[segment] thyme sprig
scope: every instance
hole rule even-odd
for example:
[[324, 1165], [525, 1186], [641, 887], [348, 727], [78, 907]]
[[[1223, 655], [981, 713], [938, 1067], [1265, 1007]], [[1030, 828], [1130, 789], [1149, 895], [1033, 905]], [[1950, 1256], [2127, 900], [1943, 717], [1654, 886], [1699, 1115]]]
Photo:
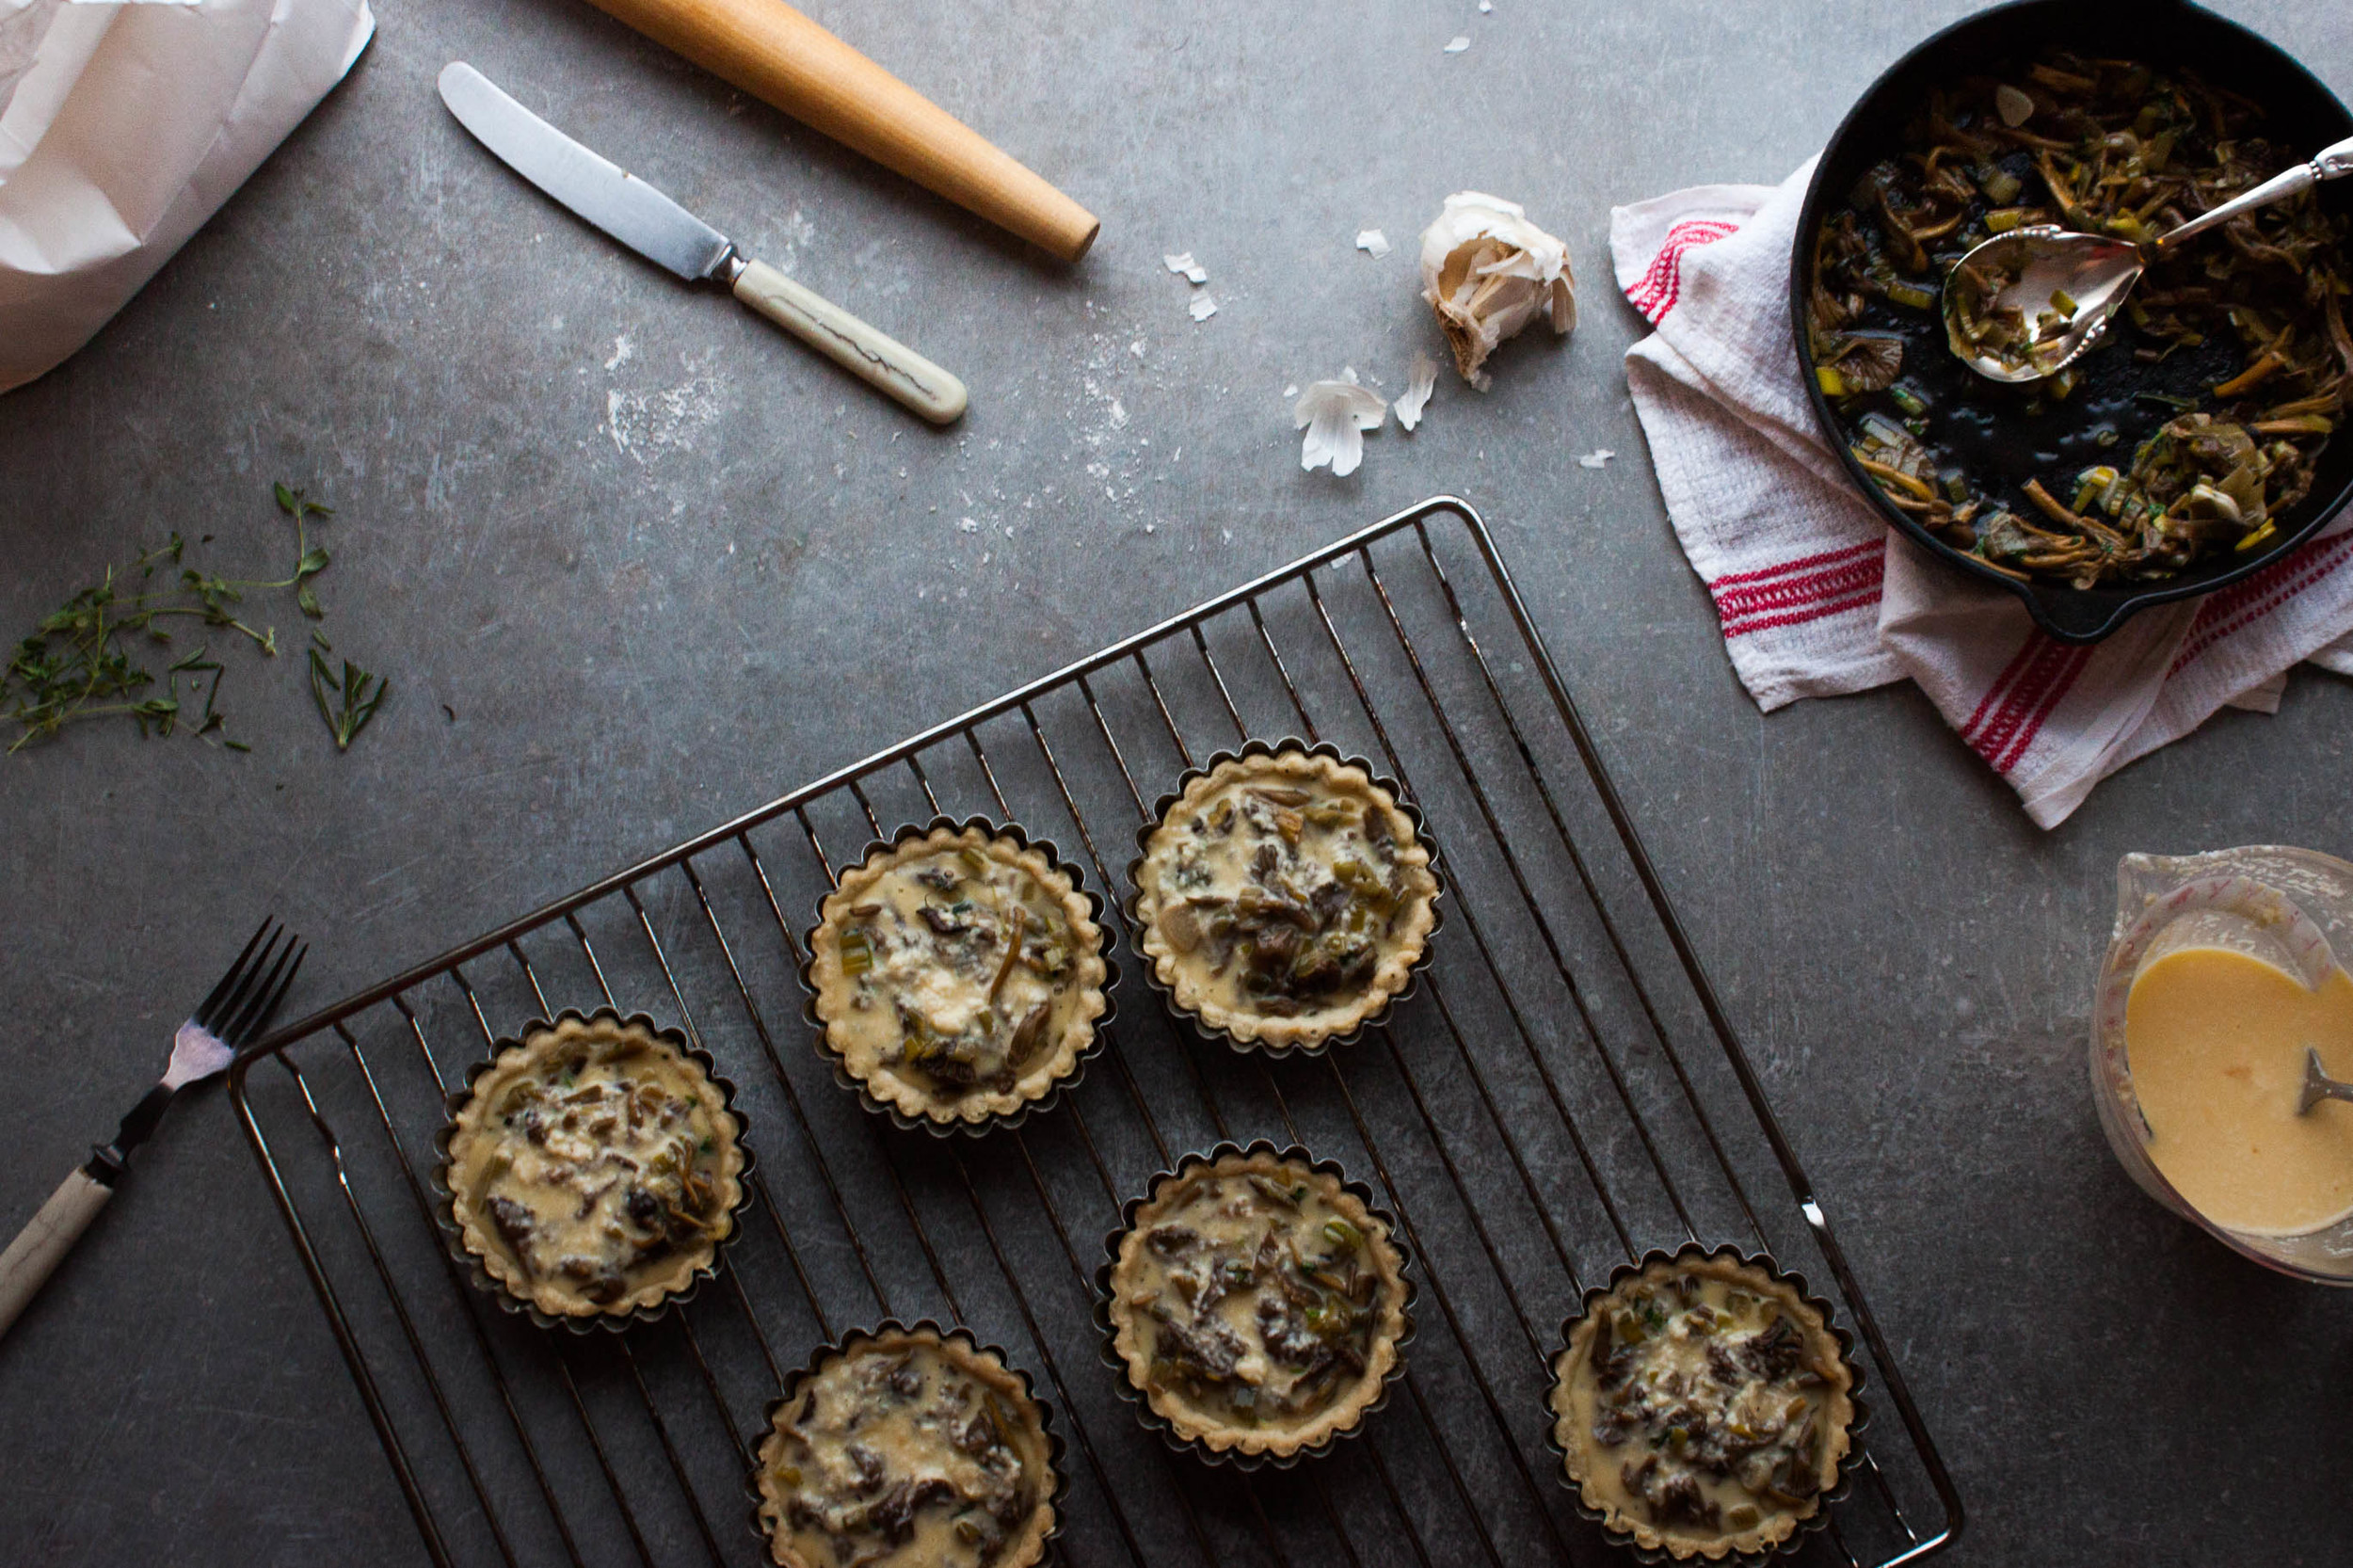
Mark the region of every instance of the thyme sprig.
[[[56, 736], [71, 722], [127, 715], [145, 735], [170, 736], [185, 723], [193, 734], [242, 752], [250, 748], [227, 735], [217, 698], [225, 667], [207, 643], [168, 664], [159, 679], [141, 655], [172, 647], [171, 619], [187, 618], [251, 642], [264, 658], [278, 655], [276, 628], [249, 624], [238, 610], [247, 593], [294, 588], [297, 609], [314, 622], [325, 616], [312, 582], [330, 562], [329, 551], [310, 539], [310, 525], [332, 517], [332, 509], [280, 482], [272, 488], [276, 505], [295, 522], [296, 558], [290, 576], [274, 581], [233, 579], [198, 569], [185, 560], [189, 546], [179, 533], [72, 596], [15, 647], [0, 675], [0, 716], [20, 729], [8, 751]], [[360, 689], [338, 715], [319, 705], [341, 751], [384, 700], [386, 682], [347, 666], [334, 689], [342, 693], [360, 674]]]
[[318, 645], [309, 650], [311, 684], [317, 709], [334, 736], [338, 751], [347, 750], [353, 739], [369, 723], [387, 694], [388, 684], [384, 677], [362, 671], [347, 658], [343, 659], [340, 676], [331, 671]]

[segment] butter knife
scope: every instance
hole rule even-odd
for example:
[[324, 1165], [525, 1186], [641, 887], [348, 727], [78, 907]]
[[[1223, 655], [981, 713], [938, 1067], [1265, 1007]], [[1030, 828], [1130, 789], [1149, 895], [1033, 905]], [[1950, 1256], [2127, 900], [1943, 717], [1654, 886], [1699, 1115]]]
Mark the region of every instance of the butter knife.
[[731, 241], [648, 184], [569, 138], [526, 109], [465, 62], [452, 62], [439, 74], [439, 91], [448, 109], [478, 141], [539, 189], [607, 234], [687, 281], [715, 280], [729, 287], [737, 299], [922, 417], [937, 424], [951, 424], [962, 414], [968, 399], [962, 381], [925, 358], [761, 262], [743, 256]]

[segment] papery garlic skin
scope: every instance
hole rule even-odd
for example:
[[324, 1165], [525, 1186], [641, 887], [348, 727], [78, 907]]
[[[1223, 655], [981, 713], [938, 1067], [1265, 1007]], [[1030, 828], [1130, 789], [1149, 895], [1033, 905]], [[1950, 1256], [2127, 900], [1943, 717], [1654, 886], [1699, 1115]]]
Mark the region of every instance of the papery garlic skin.
[[1409, 433], [1416, 428], [1434, 389], [1437, 367], [1435, 361], [1425, 352], [1417, 349], [1411, 366], [1407, 389], [1395, 401], [1393, 407], [1401, 426]]
[[1435, 312], [1464, 379], [1484, 392], [1492, 378], [1482, 366], [1496, 347], [1545, 313], [1557, 334], [1567, 335], [1576, 325], [1575, 285], [1566, 244], [1531, 224], [1518, 204], [1479, 192], [1464, 191], [1447, 197], [1441, 215], [1422, 233], [1420, 262], [1424, 296]]
[[1306, 388], [1293, 407], [1295, 426], [1305, 430], [1301, 464], [1304, 472], [1328, 465], [1336, 477], [1346, 477], [1361, 465], [1364, 431], [1378, 429], [1386, 420], [1385, 401], [1359, 384], [1352, 366], [1343, 373], [1345, 379], [1315, 381]]

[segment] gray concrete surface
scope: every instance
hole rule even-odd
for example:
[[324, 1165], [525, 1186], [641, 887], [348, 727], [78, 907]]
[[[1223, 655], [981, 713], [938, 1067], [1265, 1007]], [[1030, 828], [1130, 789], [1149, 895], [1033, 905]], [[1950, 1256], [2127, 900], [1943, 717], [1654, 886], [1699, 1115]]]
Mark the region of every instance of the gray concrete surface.
[[[1876, 71], [1965, 3], [1423, 3], [899, 5], [826, 0], [814, 12], [1096, 207], [1104, 237], [1082, 267], [1057, 268], [647, 44], [574, 0], [384, 0], [379, 38], [347, 82], [84, 354], [0, 405], [0, 625], [8, 635], [102, 568], [177, 527], [216, 569], [261, 577], [286, 552], [268, 482], [305, 482], [338, 508], [322, 591], [337, 645], [395, 682], [376, 727], [339, 757], [310, 709], [298, 660], [235, 657], [221, 698], [249, 756], [98, 727], [0, 762], [2, 1217], [25, 1215], [152, 1074], [168, 1028], [264, 908], [318, 941], [298, 1001], [320, 1003], [1432, 491], [1466, 495], [1495, 524], [1849, 1247], [1971, 1508], [1956, 1563], [2341, 1562], [2353, 1302], [2241, 1264], [2138, 1197], [2107, 1158], [2086, 1097], [2080, 1040], [2118, 854], [2275, 840], [2353, 854], [2345, 792], [2353, 690], [2299, 671], [2276, 718], [2233, 713], [2105, 785], [2065, 828], [2044, 835], [1910, 689], [1758, 714], [1726, 669], [1705, 596], [1672, 543], [1618, 368], [1641, 324], [1609, 288], [1608, 208], [1691, 182], [1777, 180], [1812, 151]], [[178, 1108], [110, 1212], [0, 1351], [0, 1560], [31, 1563], [367, 1563], [423, 1560], [406, 1511], [224, 1097], [216, 1088]], [[971, 383], [969, 418], [936, 434], [713, 295], [687, 292], [554, 211], [482, 154], [440, 108], [432, 77], [456, 56]], [[1485, 398], [1446, 380], [1419, 434], [1379, 433], [1353, 479], [1301, 473], [1282, 389], [1353, 365], [1395, 388], [1431, 330], [1413, 294], [1411, 239], [1449, 190], [1511, 194], [1570, 241], [1584, 287], [1584, 323], [1567, 346], [1515, 346]], [[2353, 93], [2353, 12], [2281, 0], [2231, 0], [2343, 93]], [[1193, 250], [1220, 312], [1196, 326], [1161, 253]], [[1379, 262], [1351, 248], [1364, 226], [1400, 248]], [[1566, 459], [1603, 445], [1622, 456], [1598, 473]]]

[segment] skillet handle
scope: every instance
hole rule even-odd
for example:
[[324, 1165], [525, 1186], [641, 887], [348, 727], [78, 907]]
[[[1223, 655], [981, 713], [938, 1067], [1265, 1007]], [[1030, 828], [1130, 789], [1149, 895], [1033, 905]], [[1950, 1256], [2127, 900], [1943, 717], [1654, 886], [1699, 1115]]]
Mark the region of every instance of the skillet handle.
[[2043, 632], [2058, 642], [2078, 645], [2094, 643], [2111, 633], [2132, 613], [2126, 606], [2101, 594], [2045, 589], [2040, 584], [2018, 585], [2034, 623]]

